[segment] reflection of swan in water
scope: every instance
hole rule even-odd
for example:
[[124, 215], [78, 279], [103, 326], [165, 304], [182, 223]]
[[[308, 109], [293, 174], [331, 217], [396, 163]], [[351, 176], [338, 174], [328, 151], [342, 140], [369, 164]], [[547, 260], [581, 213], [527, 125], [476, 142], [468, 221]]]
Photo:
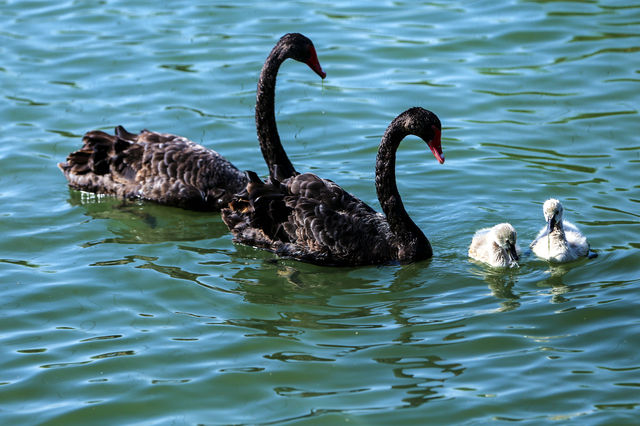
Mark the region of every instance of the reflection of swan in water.
[[[293, 350], [280, 349], [276, 344], [267, 354], [263, 349], [260, 355], [269, 360], [324, 363], [328, 367], [340, 369], [346, 365], [339, 360], [367, 357], [373, 352], [391, 347], [404, 347], [403, 352], [394, 356], [373, 358], [378, 368], [388, 372], [395, 384], [392, 397], [401, 407], [426, 405], [429, 401], [443, 398], [443, 388], [467, 371], [465, 365], [458, 360], [450, 359], [440, 353], [441, 343], [464, 338], [467, 324], [459, 315], [442, 318], [424, 307], [425, 301], [432, 306], [439, 306], [446, 312], [446, 296], [439, 291], [427, 291], [435, 300], [425, 294], [426, 283], [433, 279], [433, 271], [420, 264], [380, 268], [372, 267], [331, 269], [289, 260], [268, 261], [268, 255], [253, 262], [245, 260], [236, 264], [242, 268], [231, 279], [236, 285], [233, 291], [244, 296], [245, 300], [258, 307], [251, 310], [254, 314], [224, 320], [224, 324], [240, 329], [247, 336], [260, 336], [269, 345], [269, 337], [281, 342], [294, 342]], [[278, 393], [287, 396], [318, 395], [318, 390], [311, 383], [292, 387], [281, 387]], [[310, 335], [328, 335], [346, 336], [314, 346], [305, 347], [295, 344]], [[367, 388], [354, 387], [354, 390], [329, 390], [328, 394], [367, 392]], [[376, 337], [390, 329], [381, 341]]]
[[472, 265], [469, 271], [471, 274], [485, 281], [494, 297], [501, 300], [500, 307], [495, 310], [501, 312], [511, 311], [520, 307], [520, 295], [513, 291], [514, 287], [518, 280], [519, 273], [519, 269], [501, 269], [481, 267], [478, 265]]
[[134, 244], [150, 244], [169, 241], [195, 241], [213, 238], [220, 238], [226, 234], [226, 228], [218, 216], [179, 209], [170, 208], [134, 200], [128, 201], [86, 192], [70, 191], [69, 205], [82, 206], [85, 215], [95, 219], [107, 219], [107, 229], [116, 236], [110, 235], [100, 240], [87, 242], [84, 246], [90, 246], [103, 243]]
[[540, 258], [556, 262], [568, 262], [589, 255], [589, 245], [585, 236], [580, 232], [576, 226], [567, 221], [563, 220], [563, 208], [561, 203], [555, 199], [548, 199], [543, 206], [543, 212], [545, 220], [547, 224], [539, 233], [535, 240], [530, 245], [534, 253]]
[[469, 256], [474, 259], [488, 264], [494, 267], [517, 267], [520, 250], [517, 244], [517, 235], [513, 226], [508, 223], [502, 223], [489, 228], [480, 229], [475, 233], [468, 251]]
[[565, 283], [564, 282], [563, 278], [566, 273], [573, 269], [571, 265], [557, 264], [548, 264], [548, 269], [544, 272], [545, 277], [536, 283], [536, 286], [540, 288], [546, 289], [544, 294], [550, 296], [550, 303], [562, 303], [567, 302], [571, 298], [564, 297], [580, 286], [570, 286]]

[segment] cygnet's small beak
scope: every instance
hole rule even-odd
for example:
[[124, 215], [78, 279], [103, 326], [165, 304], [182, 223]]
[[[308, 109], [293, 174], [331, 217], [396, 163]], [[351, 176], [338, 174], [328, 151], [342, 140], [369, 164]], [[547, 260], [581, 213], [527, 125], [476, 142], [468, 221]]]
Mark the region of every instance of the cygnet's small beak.
[[511, 260], [515, 262], [519, 260], [519, 256], [517, 252], [516, 248], [514, 244], [508, 244], [509, 254], [511, 258]]
[[547, 233], [551, 233], [555, 224], [555, 220], [553, 216], [551, 216], [547, 221], [546, 231]]

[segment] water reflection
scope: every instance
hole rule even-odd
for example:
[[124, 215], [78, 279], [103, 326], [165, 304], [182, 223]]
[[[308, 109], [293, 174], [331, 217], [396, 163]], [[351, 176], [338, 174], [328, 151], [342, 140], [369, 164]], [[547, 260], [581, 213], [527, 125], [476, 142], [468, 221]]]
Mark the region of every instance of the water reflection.
[[547, 276], [545, 278], [537, 282], [537, 287], [550, 288], [551, 301], [549, 302], [558, 304], [565, 303], [572, 300], [564, 296], [582, 286], [569, 286], [564, 281], [564, 276], [578, 265], [583, 264], [589, 260], [585, 259], [565, 264], [557, 264], [539, 261], [541, 262], [539, 263], [547, 265], [547, 270], [543, 273]]
[[218, 238], [228, 233], [227, 229], [218, 214], [194, 212], [158, 205], [150, 202], [123, 200], [108, 196], [93, 194], [74, 190], [70, 190], [70, 197], [68, 201], [71, 205], [84, 207], [87, 215], [94, 219], [102, 219], [107, 220], [107, 228], [117, 237], [111, 237], [96, 241], [86, 242], [85, 246], [108, 243], [127, 244], [150, 244], [169, 241], [195, 241], [205, 239]]
[[465, 367], [459, 363], [448, 363], [438, 356], [432, 355], [415, 358], [385, 358], [375, 359], [376, 362], [393, 366], [393, 373], [396, 378], [413, 382], [400, 385], [393, 385], [391, 389], [400, 389], [408, 395], [402, 399], [407, 406], [414, 407], [420, 406], [427, 402], [446, 397], [440, 392], [444, 387], [444, 383], [449, 379], [461, 375], [465, 371]]
[[234, 274], [232, 280], [236, 285], [235, 291], [242, 295], [245, 302], [252, 304], [275, 306], [278, 312], [278, 319], [247, 318], [228, 320], [229, 324], [256, 329], [258, 333], [246, 336], [262, 336], [296, 338], [306, 330], [353, 330], [383, 327], [379, 324], [361, 323], [361, 319], [370, 317], [374, 314], [370, 306], [336, 306], [333, 299], [351, 291], [358, 291], [373, 287], [374, 280], [352, 276], [346, 278], [343, 269], [333, 269], [304, 264], [295, 267], [284, 262], [267, 260], [259, 263], [259, 267], [250, 265]]
[[201, 278], [211, 276], [207, 273], [195, 273], [178, 266], [168, 265], [162, 265], [157, 263], [158, 257], [137, 255], [127, 255], [120, 259], [100, 261], [91, 264], [88, 266], [116, 266], [136, 263], [140, 263], [134, 267], [137, 269], [149, 269], [165, 275], [173, 279], [186, 280], [215, 291], [225, 293], [234, 293], [236, 292], [225, 288], [204, 282]]
[[520, 272], [518, 268], [502, 269], [504, 268], [493, 268], [483, 265], [473, 263], [475, 264], [470, 268], [470, 272], [474, 275], [482, 278], [488, 284], [493, 296], [499, 299], [503, 299], [498, 310], [504, 312], [510, 311], [520, 307], [520, 296], [514, 293], [513, 289], [518, 280]]
[[[327, 268], [286, 260], [274, 260], [266, 253], [265, 258], [252, 261], [244, 260], [245, 266], [238, 270], [231, 279], [236, 285], [234, 292], [242, 296], [246, 310], [242, 308], [237, 317], [223, 320], [223, 324], [237, 328], [247, 338], [278, 338], [277, 350], [265, 351], [257, 350], [256, 356], [286, 364], [291, 372], [307, 369], [312, 378], [318, 363], [330, 365], [336, 375], [345, 368], [344, 374], [352, 374], [353, 366], [374, 363], [385, 366], [384, 377], [393, 377], [393, 382], [385, 393], [387, 400], [390, 392], [397, 401], [397, 408], [416, 407], [432, 400], [444, 398], [443, 390], [446, 381], [463, 373], [466, 369], [460, 362], [446, 361], [442, 355], [433, 353], [441, 345], [455, 344], [465, 338], [459, 333], [452, 333], [450, 329], [460, 327], [457, 317], [454, 325], [440, 319], [427, 322], [416, 322], [416, 315], [407, 311], [423, 305], [430, 298], [419, 291], [429, 280], [431, 273], [423, 264], [400, 266], [360, 268]], [[305, 387], [308, 379], [292, 379], [271, 389], [280, 397], [297, 398], [330, 397], [344, 398], [354, 394], [364, 393], [369, 401], [376, 400], [379, 394], [378, 377], [365, 375], [355, 377], [356, 381], [346, 388], [337, 381], [332, 385], [325, 381], [323, 389]], [[417, 343], [426, 340], [415, 335], [418, 330], [439, 341], [436, 346]], [[267, 307], [268, 313], [260, 317], [252, 306]]]
[[231, 279], [238, 285], [238, 289], [244, 294], [245, 301], [252, 303], [265, 304], [271, 304], [275, 303], [283, 305], [300, 304], [325, 307], [330, 304], [330, 299], [338, 292], [343, 292], [352, 289], [367, 289], [374, 285], [376, 279], [369, 279], [349, 274], [352, 269], [344, 268], [327, 268], [296, 262], [268, 258], [259, 262], [259, 265], [249, 265], [235, 273]]
[[278, 311], [279, 318], [275, 320], [234, 320], [234, 324], [258, 328], [267, 335], [282, 336], [284, 329], [290, 338], [290, 329], [325, 330], [366, 330], [389, 327], [389, 320], [400, 328], [415, 324], [414, 316], [404, 313], [408, 307], [423, 305], [427, 297], [420, 295], [403, 295], [424, 286], [429, 272], [424, 262], [403, 266], [352, 268], [329, 268], [298, 262], [268, 258], [250, 263], [236, 272], [230, 280], [236, 284], [234, 291], [243, 295], [244, 301], [253, 304], [281, 307]]
[[[571, 300], [565, 296], [569, 293], [585, 286], [583, 285], [567, 285], [564, 281], [565, 275], [577, 267], [582, 266], [590, 260], [586, 258], [568, 263], [559, 264], [547, 262], [536, 258], [531, 258], [527, 263], [519, 268], [504, 270], [492, 268], [477, 264], [470, 268], [470, 273], [483, 279], [487, 284], [493, 296], [504, 301], [500, 302], [499, 312], [507, 312], [521, 307], [521, 297], [527, 295], [525, 289], [519, 292], [514, 290], [515, 286], [521, 279], [533, 273], [537, 277], [541, 274], [545, 277], [534, 282], [538, 288], [550, 288], [551, 303], [564, 303]], [[527, 256], [534, 256], [529, 252]]]

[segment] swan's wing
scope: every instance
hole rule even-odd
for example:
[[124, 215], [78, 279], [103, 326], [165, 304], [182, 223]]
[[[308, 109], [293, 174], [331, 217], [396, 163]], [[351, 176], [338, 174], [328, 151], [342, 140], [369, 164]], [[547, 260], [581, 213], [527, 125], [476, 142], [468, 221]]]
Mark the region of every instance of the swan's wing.
[[286, 180], [285, 183], [287, 189], [288, 195], [302, 199], [311, 199], [320, 201], [327, 207], [334, 210], [345, 212], [349, 214], [358, 216], [372, 214], [376, 214], [376, 211], [359, 199], [354, 196], [332, 181], [328, 179], [323, 179], [311, 173], [305, 173]]
[[292, 209], [287, 223], [283, 224], [292, 241], [318, 251], [327, 251], [337, 256], [347, 256], [360, 250], [373, 250], [380, 232], [388, 232], [388, 225], [382, 216], [365, 203], [352, 195], [330, 180], [322, 179], [312, 174], [304, 174], [293, 177], [286, 182], [288, 195], [285, 199], [286, 204]]
[[487, 249], [483, 248], [488, 245], [487, 236], [491, 228], [483, 228], [478, 230], [477, 230], [472, 238], [472, 240], [468, 250], [468, 255], [473, 258], [477, 259], [482, 260], [486, 257], [485, 253]]
[[58, 165], [68, 179], [71, 186], [82, 190], [120, 195], [124, 195], [124, 187], [134, 181], [142, 160], [144, 152], [143, 146], [134, 145], [129, 141], [122, 139], [115, 135], [110, 135], [101, 131], [90, 131], [83, 136], [83, 145], [80, 150], [73, 152], [67, 157], [67, 161]]
[[119, 126], [114, 136], [100, 131], [90, 131], [83, 137], [83, 148], [70, 154], [66, 162], [59, 165], [73, 188], [94, 192], [112, 194], [128, 198], [137, 197], [187, 208], [210, 210], [218, 210], [230, 200], [232, 194], [240, 190], [246, 182], [245, 175], [219, 154], [180, 136], [144, 131], [138, 134], [129, 133]]
[[565, 236], [570, 247], [573, 252], [578, 256], [587, 256], [589, 253], [590, 246], [586, 238], [574, 224], [566, 220], [562, 222], [565, 232]]
[[563, 227], [566, 233], [567, 232], [572, 232], [580, 234], [580, 232], [577, 226], [570, 222], [565, 220], [563, 220]]
[[234, 235], [236, 241], [269, 249], [279, 254], [317, 263], [332, 264], [355, 264], [379, 255], [388, 257], [388, 244], [381, 234], [388, 238], [388, 225], [384, 217], [331, 181], [319, 178], [311, 173], [292, 177], [281, 183], [269, 181], [265, 183], [252, 179], [243, 193], [237, 194], [229, 208], [223, 210], [223, 219]]
[[483, 238], [491, 229], [492, 228], [484, 228], [477, 230], [472, 238], [472, 240], [478, 240]]
[[489, 232], [490, 228], [483, 228], [476, 231], [473, 236], [472, 239], [469, 249], [469, 253], [471, 256], [471, 253], [476, 251], [484, 242], [486, 238], [487, 233]]
[[573, 253], [578, 257], [587, 256], [589, 253], [590, 246], [588, 242], [586, 237], [578, 231], [578, 232], [571, 231], [565, 230], [565, 237], [570, 248]]

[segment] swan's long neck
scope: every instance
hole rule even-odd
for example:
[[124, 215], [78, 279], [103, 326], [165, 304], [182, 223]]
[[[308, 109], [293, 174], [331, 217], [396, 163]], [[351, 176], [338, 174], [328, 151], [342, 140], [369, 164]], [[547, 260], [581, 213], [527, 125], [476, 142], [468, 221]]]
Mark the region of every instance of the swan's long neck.
[[256, 110], [255, 114], [258, 138], [261, 150], [269, 169], [270, 176], [275, 177], [279, 181], [297, 174], [286, 153], [281, 143], [276, 123], [275, 114], [275, 95], [276, 77], [280, 66], [286, 58], [283, 53], [280, 45], [276, 45], [267, 59], [262, 69], [259, 80], [257, 90]]
[[395, 121], [386, 131], [381, 141], [376, 160], [376, 187], [378, 199], [385, 214], [391, 230], [397, 242], [399, 260], [406, 258], [427, 258], [432, 256], [432, 248], [427, 238], [409, 216], [405, 209], [396, 185], [395, 164], [397, 149], [400, 143], [409, 133]]

